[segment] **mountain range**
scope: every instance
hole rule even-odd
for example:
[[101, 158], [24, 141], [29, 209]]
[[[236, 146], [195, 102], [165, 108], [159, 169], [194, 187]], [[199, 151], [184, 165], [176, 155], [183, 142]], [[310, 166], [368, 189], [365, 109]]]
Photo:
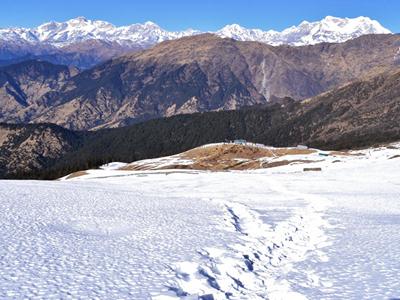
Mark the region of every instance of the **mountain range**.
[[[0, 65], [28, 58], [38, 58], [47, 60], [51, 62], [72, 65], [82, 68], [88, 68], [113, 57], [135, 51], [148, 48], [163, 41], [200, 34], [205, 32], [191, 29], [174, 32], [165, 30], [153, 22], [118, 27], [104, 21], [94, 21], [81, 17], [64, 22], [51, 22], [43, 24], [35, 28], [10, 28], [0, 29]], [[311, 45], [324, 42], [336, 43], [346, 41], [367, 34], [387, 34], [391, 32], [377, 22], [367, 17], [349, 18], [339, 18], [328, 16], [320, 21], [314, 22], [305, 21], [297, 26], [293, 26], [280, 32], [272, 30], [264, 31], [260, 29], [248, 29], [236, 24], [228, 25], [213, 33], [219, 36], [232, 38], [241, 41], [256, 41], [271, 45], [290, 45], [294, 46]]]
[[272, 46], [257, 42], [245, 42], [216, 36], [212, 34], [202, 34], [160, 43], [148, 50], [131, 53], [111, 60], [78, 74], [75, 68], [55, 65], [42, 61], [31, 60], [0, 68], [0, 121], [13, 123], [44, 122], [54, 123], [75, 130], [90, 130], [108, 127], [119, 127], [150, 119], [188, 113], [237, 109], [248, 106], [270, 104], [286, 97], [297, 101], [309, 98], [361, 78], [397, 70], [399, 66], [398, 52], [400, 45], [400, 35], [367, 35], [341, 43], [324, 43], [315, 45], [296, 47], [284, 45]]
[[399, 139], [400, 99], [400, 35], [390, 33], [376, 22], [367, 18], [345, 19], [328, 17], [319, 22], [305, 22], [279, 33], [271, 31], [249, 30], [236, 25], [230, 25], [214, 33], [203, 33], [193, 30], [170, 33], [151, 23], [120, 27], [116, 27], [108, 23], [80, 18], [63, 23], [49, 23], [34, 29], [6, 29], [0, 31], [0, 122], [5, 122], [0, 125], [0, 177], [17, 178], [55, 178], [76, 170], [91, 168], [110, 161], [132, 161], [177, 153], [203, 144], [241, 138], [256, 142], [277, 146], [290, 146], [301, 144], [322, 148], [340, 149], [367, 146]]

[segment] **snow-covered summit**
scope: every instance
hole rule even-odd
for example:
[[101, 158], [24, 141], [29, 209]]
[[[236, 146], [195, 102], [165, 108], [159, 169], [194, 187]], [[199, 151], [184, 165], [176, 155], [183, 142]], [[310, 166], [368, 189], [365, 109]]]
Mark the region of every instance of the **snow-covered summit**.
[[293, 26], [280, 32], [271, 30], [267, 31], [263, 31], [259, 29], [247, 29], [236, 24], [228, 25], [215, 33], [223, 37], [229, 37], [237, 40], [246, 41], [257, 41], [273, 45], [278, 45], [285, 44], [297, 46], [317, 44], [323, 42], [343, 42], [367, 34], [388, 34], [392, 32], [385, 28], [378, 22], [367, 17], [347, 18], [340, 18], [328, 16], [320, 21], [313, 22], [303, 21], [297, 26]]
[[[152, 22], [147, 22], [118, 27], [108, 22], [97, 20], [89, 20], [84, 17], [79, 17], [63, 22], [49, 22], [32, 29], [26, 28], [12, 28], [0, 29], [0, 40], [18, 43], [41, 43], [48, 44], [58, 47], [93, 39], [102, 40], [108, 42], [116, 42], [122, 45], [150, 46], [163, 41], [201, 33], [201, 31], [189, 29], [184, 31], [168, 31]], [[304, 21], [297, 26], [293, 26], [280, 32], [272, 30], [264, 31], [260, 29], [248, 29], [236, 24], [228, 25], [213, 33], [223, 37], [227, 37], [242, 41], [257, 41], [273, 45], [287, 44], [296, 46], [316, 44], [322, 42], [341, 42], [367, 34], [380, 34], [391, 33], [388, 29], [384, 28], [380, 23], [367, 17], [349, 18], [339, 18], [328, 16], [320, 21], [314, 22]]]
[[174, 39], [189, 35], [192, 35], [198, 32], [190, 29], [178, 32], [171, 32], [163, 29], [155, 23], [149, 21], [142, 24], [141, 23], [118, 27], [108, 22], [97, 20], [89, 20], [84, 17], [79, 17], [63, 22], [49, 22], [32, 29], [24, 28], [18, 28], [0, 29], [0, 39], [8, 41], [52, 44], [54, 46], [62, 46], [93, 39], [101, 40], [109, 42], [117, 42], [122, 45], [129, 44], [127, 45], [135, 44], [139, 46], [145, 46], [154, 44], [166, 40]]

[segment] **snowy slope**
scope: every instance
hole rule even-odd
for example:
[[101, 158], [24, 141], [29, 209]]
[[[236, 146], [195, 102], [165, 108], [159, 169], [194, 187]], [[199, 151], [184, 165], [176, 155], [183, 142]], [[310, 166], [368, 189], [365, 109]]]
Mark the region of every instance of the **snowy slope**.
[[[94, 21], [81, 17], [64, 22], [49, 22], [32, 29], [24, 28], [16, 28], [0, 29], [0, 40], [11, 41], [17, 43], [37, 43], [48, 44], [59, 47], [92, 39], [102, 40], [108, 42], [116, 42], [125, 46], [136, 46], [147, 47], [163, 41], [201, 33], [201, 31], [189, 29], [184, 31], [174, 32], [165, 30], [153, 22], [118, 27], [104, 21]], [[318, 22], [303, 22], [297, 26], [293, 26], [280, 32], [271, 30], [265, 31], [258, 29], [247, 29], [235, 24], [226, 26], [215, 32], [219, 36], [232, 38], [242, 41], [257, 41], [273, 45], [287, 44], [296, 46], [316, 44], [322, 42], [341, 42], [367, 34], [391, 33], [376, 21], [366, 17], [350, 18], [337, 18], [329, 16]]]
[[322, 168], [322, 172], [302, 172], [303, 165], [296, 164], [270, 169], [235, 172], [164, 171], [122, 171], [109, 168], [88, 171], [88, 175], [58, 182], [26, 181], [0, 181], [0, 298], [32, 299], [55, 298], [142, 299], [211, 299], [198, 297], [212, 294], [217, 299], [382, 299], [399, 298], [398, 270], [400, 234], [399, 170], [400, 144], [385, 148], [363, 150], [346, 157], [324, 156], [322, 161], [312, 164]]

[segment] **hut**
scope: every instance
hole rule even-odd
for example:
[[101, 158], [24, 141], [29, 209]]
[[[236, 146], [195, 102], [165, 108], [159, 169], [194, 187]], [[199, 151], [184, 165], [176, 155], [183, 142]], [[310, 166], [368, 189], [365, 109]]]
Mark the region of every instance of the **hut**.
[[247, 141], [243, 139], [236, 139], [235, 141], [234, 139], [234, 144], [241, 145], [246, 145]]

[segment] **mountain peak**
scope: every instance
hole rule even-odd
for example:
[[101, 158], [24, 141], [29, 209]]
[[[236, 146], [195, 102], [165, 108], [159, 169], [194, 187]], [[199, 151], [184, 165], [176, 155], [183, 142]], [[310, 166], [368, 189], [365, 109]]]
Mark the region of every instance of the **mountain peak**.
[[233, 24], [229, 24], [224, 26], [221, 30], [228, 29], [234, 29], [236, 30], [241, 29], [239, 30], [246, 29], [238, 24], [234, 23]]
[[71, 19], [68, 21], [66, 22], [73, 23], [71, 22], [80, 23], [84, 23], [88, 22], [88, 19], [86, 17], [82, 16], [78, 16], [78, 17]]
[[143, 24], [146, 26], [158, 27], [160, 26], [155, 23], [151, 21], [147, 21]]
[[349, 18], [341, 18], [328, 15], [329, 16], [327, 16], [321, 20], [321, 22], [326, 21], [333, 21], [333, 22], [337, 21], [341, 21]]
[[[15, 41], [26, 43], [44, 43], [59, 47], [88, 40], [96, 39], [107, 42], [115, 42], [125, 46], [134, 46], [147, 47], [163, 41], [201, 33], [196, 30], [189, 30], [174, 32], [165, 30], [155, 23], [150, 21], [140, 24], [117, 27], [105, 21], [93, 20], [80, 16], [64, 22], [48, 22], [34, 29], [12, 28], [0, 30], [0, 40]], [[327, 16], [321, 20], [313, 22], [303, 21], [299, 25], [290, 27], [280, 32], [271, 30], [265, 31], [258, 29], [248, 29], [238, 24], [227, 25], [214, 33], [222, 37], [227, 37], [242, 41], [257, 41], [272, 45], [286, 44], [295, 46], [316, 44], [323, 42], [330, 42], [335, 43], [344, 41], [368, 34], [387, 34], [391, 32], [375, 20], [362, 16], [355, 18], [342, 18], [331, 16]]]
[[243, 27], [238, 24], [230, 24], [225, 26], [217, 32], [217, 34], [223, 37], [231, 38], [241, 40], [243, 36], [247, 36], [249, 33], [250, 29], [247, 29]]
[[384, 28], [380, 23], [367, 17], [347, 18], [342, 18], [331, 16], [327, 16], [321, 20], [313, 22], [305, 21], [301, 22], [298, 26], [292, 26], [280, 32], [270, 30], [264, 31], [257, 29], [247, 29], [235, 24], [226, 26], [216, 33], [224, 37], [229, 37], [244, 41], [258, 41], [273, 45], [277, 45], [286, 44], [294, 46], [309, 45], [325, 42], [337, 43], [342, 42], [368, 34], [387, 34], [391, 33], [388, 29]]

